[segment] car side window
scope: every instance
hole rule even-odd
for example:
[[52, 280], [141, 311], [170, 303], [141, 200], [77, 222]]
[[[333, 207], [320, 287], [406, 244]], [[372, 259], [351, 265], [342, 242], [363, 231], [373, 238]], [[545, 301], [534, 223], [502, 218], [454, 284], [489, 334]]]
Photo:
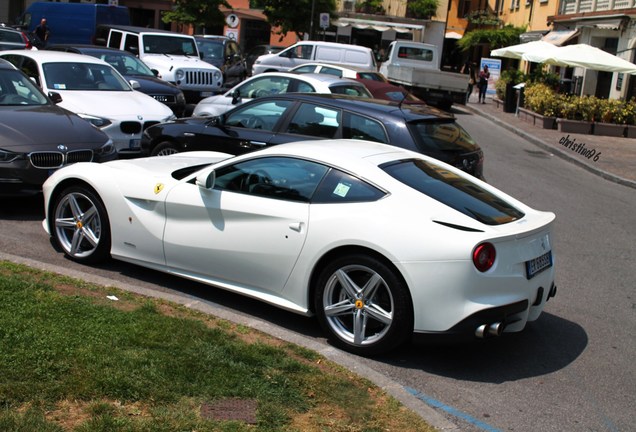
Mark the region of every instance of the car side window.
[[121, 32], [113, 31], [111, 31], [110, 36], [108, 43], [108, 47], [119, 49], [121, 45], [121, 42], [123, 35]]
[[41, 85], [41, 81], [39, 72], [37, 64], [33, 59], [25, 58], [22, 65], [21, 70], [39, 86]]
[[299, 80], [292, 80], [292, 90], [295, 92], [308, 93], [312, 93], [316, 92], [315, 88], [310, 84], [306, 82]]
[[360, 115], [349, 112], [345, 112], [343, 122], [343, 126], [342, 137], [350, 139], [359, 139], [385, 143], [389, 143], [388, 138], [384, 128], [380, 122]]
[[334, 75], [332, 76], [342, 77], [343, 74], [341, 70], [329, 67], [322, 67], [319, 73], [323, 74]]
[[315, 66], [311, 65], [304, 65], [306, 66], [301, 66], [294, 69], [294, 72], [301, 73], [313, 73], [316, 68]]
[[235, 192], [262, 197], [292, 201], [309, 202], [321, 181], [330, 168], [326, 166], [312, 161], [287, 157], [265, 157], [242, 162], [216, 171], [215, 189]]
[[286, 132], [288, 133], [313, 136], [319, 138], [334, 138], [339, 129], [340, 121], [340, 110], [322, 107], [311, 103], [303, 103], [293, 116], [287, 128]]
[[286, 77], [264, 76], [248, 82], [238, 88], [240, 95], [243, 97], [252, 99], [287, 92], [291, 79]]
[[126, 34], [124, 49], [125, 50], [134, 54], [137, 55], [139, 54], [139, 36], [135, 35], [129, 34], [127, 36]]
[[225, 117], [224, 126], [230, 126], [272, 131], [279, 120], [289, 107], [293, 105], [293, 101], [282, 100], [278, 101], [270, 101], [243, 106], [237, 109]]
[[316, 191], [312, 199], [312, 203], [317, 204], [342, 203], [368, 202], [377, 201], [387, 194], [378, 188], [352, 175], [348, 174], [336, 169], [331, 169]]

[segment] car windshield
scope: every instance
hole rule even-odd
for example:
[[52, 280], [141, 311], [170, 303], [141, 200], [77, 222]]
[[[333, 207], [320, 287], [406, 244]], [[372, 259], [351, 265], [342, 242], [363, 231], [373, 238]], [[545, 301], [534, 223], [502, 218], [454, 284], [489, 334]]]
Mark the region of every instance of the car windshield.
[[482, 223], [489, 225], [500, 225], [522, 218], [524, 214], [502, 199], [475, 183], [439, 165], [422, 160], [402, 160], [382, 165], [381, 168], [390, 175], [401, 182], [438, 201]]
[[195, 41], [191, 38], [185, 37], [166, 35], [145, 35], [143, 38], [144, 52], [148, 54], [184, 55], [187, 56], [198, 56], [198, 53]]
[[222, 41], [206, 40], [202, 40], [198, 39], [197, 42], [200, 52], [204, 58], [218, 59], [222, 59], [224, 54], [224, 49]]
[[0, 70], [0, 106], [29, 105], [46, 105], [50, 103], [44, 95], [27, 77], [18, 71], [9, 69], [5, 70]]
[[59, 90], [106, 91], [132, 91], [127, 82], [119, 75], [115, 71], [111, 66], [107, 65], [91, 63], [79, 63], [62, 62], [58, 63], [46, 63], [42, 65], [48, 90]]
[[408, 123], [408, 127], [422, 153], [435, 152], [472, 152], [478, 150], [479, 147], [469, 134], [457, 123], [452, 119], [440, 121], [421, 121]]
[[149, 76], [153, 77], [156, 76], [148, 66], [135, 56], [117, 53], [100, 53], [100, 54], [94, 56], [107, 62], [117, 70], [120, 74], [125, 75]]

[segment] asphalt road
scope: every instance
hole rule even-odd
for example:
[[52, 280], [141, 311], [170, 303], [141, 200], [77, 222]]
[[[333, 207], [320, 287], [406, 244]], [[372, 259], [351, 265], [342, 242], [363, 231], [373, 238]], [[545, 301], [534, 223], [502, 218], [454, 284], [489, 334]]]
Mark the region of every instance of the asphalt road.
[[[489, 182], [536, 208], [555, 212], [557, 216], [555, 250], [558, 292], [538, 321], [529, 325], [524, 332], [484, 341], [459, 342], [436, 338], [424, 340], [382, 358], [356, 360], [361, 366], [382, 373], [463, 431], [636, 431], [636, 376], [635, 372], [636, 296], [636, 232], [633, 227], [636, 220], [636, 190], [603, 180], [548, 153], [478, 116], [456, 112], [459, 121], [482, 146], [486, 156], [485, 174]], [[261, 319], [273, 328], [280, 327], [320, 344], [325, 341], [315, 320], [294, 315], [233, 294], [123, 263], [113, 262], [97, 268], [87, 268], [71, 262], [54, 250], [41, 227], [42, 211], [41, 197], [31, 199], [0, 199], [0, 253], [33, 259], [68, 270], [88, 273], [145, 289], [186, 295], [219, 305], [228, 312]]]

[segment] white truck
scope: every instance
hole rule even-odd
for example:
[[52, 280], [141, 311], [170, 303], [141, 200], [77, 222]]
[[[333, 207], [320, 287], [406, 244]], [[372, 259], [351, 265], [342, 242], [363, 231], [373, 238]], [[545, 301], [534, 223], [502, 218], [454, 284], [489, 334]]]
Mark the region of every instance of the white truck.
[[440, 67], [441, 60], [439, 51], [437, 46], [425, 43], [405, 41], [395, 41], [390, 44], [385, 60], [380, 67], [380, 72], [392, 83], [404, 87], [416, 96], [430, 104], [446, 110], [450, 109], [453, 103], [465, 104], [469, 76], [458, 73], [442, 71]]

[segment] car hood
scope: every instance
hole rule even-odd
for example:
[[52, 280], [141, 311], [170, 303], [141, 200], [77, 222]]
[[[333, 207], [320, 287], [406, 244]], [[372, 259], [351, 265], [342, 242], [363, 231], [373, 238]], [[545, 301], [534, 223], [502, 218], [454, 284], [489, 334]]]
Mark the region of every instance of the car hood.
[[149, 55], [147, 54], [143, 56], [143, 61], [152, 69], [156, 69], [163, 70], [175, 68], [187, 68], [210, 69], [219, 70], [219, 69], [197, 57], [175, 56], [159, 54], [161, 55]]
[[2, 120], [0, 124], [0, 149], [24, 152], [43, 150], [55, 150], [56, 146], [62, 143], [71, 149], [76, 148], [99, 147], [108, 141], [108, 136], [84, 120], [57, 107], [45, 106], [27, 107], [0, 111]]
[[140, 85], [139, 91], [146, 94], [155, 94], [159, 93], [164, 94], [177, 94], [182, 91], [174, 85], [156, 77], [149, 76], [145, 75], [123, 75], [127, 81], [136, 80]]
[[138, 91], [69, 91], [53, 90], [60, 93], [63, 100], [58, 105], [75, 113], [89, 114], [101, 117], [120, 120], [129, 120], [134, 119], [144, 121], [157, 120], [161, 121], [172, 115], [172, 111], [165, 105], [151, 97]]

